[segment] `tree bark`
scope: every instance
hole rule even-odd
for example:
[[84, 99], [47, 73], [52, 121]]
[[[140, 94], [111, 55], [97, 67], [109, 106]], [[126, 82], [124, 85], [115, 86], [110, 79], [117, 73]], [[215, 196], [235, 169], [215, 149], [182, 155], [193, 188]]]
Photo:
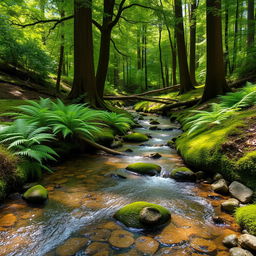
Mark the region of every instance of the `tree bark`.
[[221, 0], [206, 0], [207, 24], [207, 65], [206, 82], [202, 99], [202, 102], [206, 101], [217, 96], [225, 93], [230, 90], [226, 83], [225, 74], [224, 58], [223, 53], [222, 36], [221, 13]]
[[247, 54], [249, 55], [251, 51], [251, 47], [255, 46], [254, 45], [255, 29], [254, 6], [254, 0], [248, 0], [248, 7], [247, 30]]
[[83, 97], [93, 106], [97, 106], [97, 97], [98, 99], [96, 88], [95, 74], [93, 54], [93, 46], [92, 23], [92, 10], [91, 8], [92, 0], [74, 0], [74, 64], [74, 75], [73, 86], [69, 96], [69, 98], [73, 99]]
[[233, 73], [236, 67], [237, 48], [238, 38], [238, 27], [239, 11], [239, 0], [237, 0], [236, 3], [236, 9], [235, 20], [234, 33], [234, 37], [233, 52], [233, 56], [231, 70], [230, 72]]
[[165, 87], [165, 83], [164, 68], [163, 66], [162, 51], [161, 43], [162, 39], [162, 26], [160, 23], [159, 28], [159, 42], [158, 40], [159, 54], [160, 68], [162, 83], [163, 88]]
[[100, 98], [103, 98], [104, 91], [104, 87], [107, 75], [109, 62], [111, 37], [112, 28], [113, 27], [109, 26], [112, 21], [114, 13], [115, 0], [104, 0], [104, 10], [102, 24], [101, 29], [100, 50], [98, 63], [96, 77], [96, 81], [98, 94]]
[[181, 0], [176, 0], [174, 1], [175, 5], [175, 13], [176, 23], [175, 27], [177, 43], [178, 57], [179, 62], [180, 82], [180, 94], [182, 94], [191, 90], [194, 89], [194, 88], [191, 81], [188, 67], [187, 56], [185, 43], [184, 30], [183, 21], [182, 8], [182, 4]]
[[140, 29], [138, 29], [137, 34], [137, 69], [140, 70], [142, 69], [141, 60], [141, 36]]
[[143, 33], [144, 41], [143, 39], [144, 47], [144, 71], [145, 77], [144, 75], [145, 85], [145, 89], [148, 90], [148, 74], [147, 59], [147, 27], [145, 24], [143, 27]]
[[230, 69], [229, 52], [229, 46], [228, 39], [229, 33], [228, 35], [229, 29], [229, 7], [227, 5], [227, 1], [225, 4], [225, 55], [224, 53], [225, 59], [225, 75], [227, 75], [228, 71], [229, 73], [231, 69]]
[[191, 4], [190, 17], [190, 61], [190, 65], [189, 70], [190, 68], [190, 73], [191, 81], [193, 85], [197, 85], [195, 72], [196, 70], [196, 21], [196, 14], [197, 4], [197, 0], [193, 0]]
[[[60, 85], [62, 72], [64, 65], [63, 66], [64, 60], [64, 48], [65, 38], [63, 29], [64, 25], [64, 23], [61, 23], [61, 41], [60, 50], [59, 61], [57, 74], [56, 87], [56, 92], [59, 93], [60, 91]], [[61, 18], [64, 18], [65, 16], [65, 12], [63, 9], [61, 12]]]

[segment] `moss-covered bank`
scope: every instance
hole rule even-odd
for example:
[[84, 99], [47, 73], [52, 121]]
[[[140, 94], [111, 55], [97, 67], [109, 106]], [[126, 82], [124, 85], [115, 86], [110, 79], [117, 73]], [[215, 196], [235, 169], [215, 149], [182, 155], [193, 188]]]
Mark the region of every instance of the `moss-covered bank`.
[[[201, 170], [205, 172], [219, 172], [226, 178], [230, 180], [239, 180], [243, 183], [256, 190], [256, 154], [254, 141], [256, 133], [256, 108], [254, 107], [241, 111], [237, 112], [228, 119], [224, 120], [221, 124], [205, 129], [199, 133], [191, 133], [185, 132], [177, 139], [176, 144], [178, 150], [188, 165], [198, 170]], [[182, 124], [182, 121], [187, 112], [181, 112], [179, 119]]]

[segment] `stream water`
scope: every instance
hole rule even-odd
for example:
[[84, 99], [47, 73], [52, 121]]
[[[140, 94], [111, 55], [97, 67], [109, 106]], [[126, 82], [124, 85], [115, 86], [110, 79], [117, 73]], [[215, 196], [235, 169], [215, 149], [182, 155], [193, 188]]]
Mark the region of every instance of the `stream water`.
[[[209, 186], [198, 185], [194, 183], [177, 182], [172, 179], [158, 176], [152, 177], [130, 175], [126, 180], [115, 174], [117, 170], [123, 170], [129, 163], [142, 162], [158, 163], [162, 168], [162, 176], [165, 172], [184, 165], [176, 151], [166, 146], [166, 142], [181, 133], [177, 124], [171, 124], [167, 118], [153, 116], [162, 124], [158, 126], [161, 130], [151, 131], [149, 121], [152, 115], [138, 122], [143, 126], [134, 130], [140, 132], [149, 134], [153, 137], [146, 143], [125, 144], [120, 150], [132, 149], [134, 151], [125, 156], [111, 156], [103, 154], [91, 155], [81, 155], [58, 166], [53, 174], [46, 175], [40, 183], [49, 189], [49, 199], [43, 207], [35, 207], [29, 206], [16, 194], [10, 197], [0, 208], [0, 255], [32, 256], [55, 255], [61, 256], [76, 255], [175, 255], [204, 255], [219, 256], [229, 255], [228, 250], [221, 243], [223, 236], [235, 232], [236, 228], [231, 217], [225, 216], [218, 210], [220, 202], [226, 198], [219, 198], [209, 190]], [[112, 216], [118, 209], [127, 204], [136, 201], [145, 201], [159, 204], [169, 209], [172, 214], [172, 222], [162, 229], [152, 232], [127, 228], [114, 220]], [[231, 224], [215, 226], [211, 217], [216, 214], [221, 214], [229, 220]], [[162, 155], [161, 159], [156, 160], [145, 157], [145, 155], [156, 151]]]

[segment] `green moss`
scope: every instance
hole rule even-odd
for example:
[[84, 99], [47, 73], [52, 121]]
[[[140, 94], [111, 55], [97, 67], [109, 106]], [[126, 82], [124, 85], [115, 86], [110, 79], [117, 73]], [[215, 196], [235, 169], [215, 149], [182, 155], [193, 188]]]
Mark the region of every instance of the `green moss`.
[[256, 235], [256, 205], [254, 204], [255, 205], [250, 205], [238, 208], [235, 213], [235, 217], [237, 222], [251, 234], [254, 235]]
[[222, 122], [222, 124], [211, 127], [196, 134], [189, 134], [185, 132], [177, 139], [176, 144], [178, 150], [188, 165], [206, 172], [216, 172], [216, 170], [222, 174], [226, 178], [232, 180], [236, 179], [241, 181], [253, 188], [256, 188], [256, 175], [251, 175], [248, 179], [248, 173], [253, 173], [256, 168], [255, 152], [246, 153], [241, 159], [231, 158], [226, 155], [221, 146], [226, 142], [232, 140], [230, 136], [234, 135], [237, 137], [242, 136], [247, 126], [246, 121], [252, 117], [256, 116], [254, 108], [246, 110], [237, 112], [230, 118]]
[[139, 221], [140, 212], [143, 208], [147, 207], [151, 207], [156, 209], [160, 212], [162, 216], [160, 222], [160, 224], [164, 224], [170, 220], [170, 212], [165, 208], [161, 206], [154, 204], [146, 202], [136, 202], [125, 206], [118, 211], [116, 213], [114, 216], [115, 218], [124, 224], [129, 227], [138, 228], [142, 228], [145, 226]]
[[135, 164], [131, 164], [126, 167], [127, 170], [141, 174], [153, 176], [161, 172], [161, 166], [155, 164], [149, 163], [133, 163]]
[[99, 143], [100, 144], [107, 146], [110, 146], [114, 140], [115, 134], [114, 136], [114, 131], [108, 128], [104, 128], [101, 133], [96, 135], [95, 141]]
[[35, 185], [37, 186], [34, 186], [29, 189], [23, 194], [23, 198], [30, 203], [41, 203], [47, 200], [48, 196], [48, 192], [44, 187], [40, 185]]
[[[202, 86], [198, 86], [196, 90], [192, 90], [184, 94], [180, 95], [179, 94], [177, 91], [162, 95], [158, 96], [161, 98], [178, 100], [179, 101], [186, 101], [201, 97], [203, 91], [203, 87]], [[153, 102], [143, 101], [136, 104], [135, 104], [134, 108], [136, 111], [151, 112], [157, 112], [161, 110], [165, 105], [166, 104], [155, 103]]]
[[124, 140], [128, 142], [144, 142], [149, 140], [148, 136], [144, 134], [140, 133], [131, 133], [133, 134], [129, 134], [125, 136], [124, 135]]
[[193, 180], [195, 179], [195, 175], [194, 172], [189, 169], [190, 168], [185, 167], [182, 167], [174, 169], [171, 173], [171, 178], [179, 180]]

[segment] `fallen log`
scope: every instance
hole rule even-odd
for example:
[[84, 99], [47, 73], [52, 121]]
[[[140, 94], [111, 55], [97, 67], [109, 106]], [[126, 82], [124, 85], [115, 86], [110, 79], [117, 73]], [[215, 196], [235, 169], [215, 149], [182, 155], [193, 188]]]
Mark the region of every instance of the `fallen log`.
[[132, 95], [130, 96], [106, 96], [105, 95], [104, 100], [133, 100], [148, 101], [157, 103], [166, 104], [171, 104], [173, 102], [178, 102], [178, 100], [172, 99], [166, 99], [160, 98], [162, 99], [156, 98], [142, 97], [140, 96]]
[[244, 84], [245, 82], [250, 81], [254, 81], [256, 79], [256, 75], [252, 75], [245, 78], [239, 79], [229, 83], [229, 85], [231, 88], [234, 87], [235, 87], [235, 88], [240, 86]]
[[189, 101], [183, 102], [179, 102], [174, 104], [170, 104], [165, 106], [160, 109], [160, 111], [164, 112], [165, 113], [171, 109], [181, 107], [191, 107], [199, 103], [201, 98], [196, 98], [198, 99], [194, 99]]
[[87, 144], [91, 146], [96, 149], [101, 150], [107, 153], [115, 155], [125, 155], [124, 153], [117, 151], [111, 149], [99, 144], [95, 142], [85, 138], [86, 137], [80, 136], [79, 138]]

